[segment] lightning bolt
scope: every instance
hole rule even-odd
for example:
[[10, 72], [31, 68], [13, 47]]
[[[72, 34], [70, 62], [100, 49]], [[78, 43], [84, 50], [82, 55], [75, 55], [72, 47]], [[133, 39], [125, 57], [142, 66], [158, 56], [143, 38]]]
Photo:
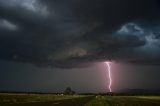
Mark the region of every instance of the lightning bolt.
[[111, 70], [110, 62], [106, 62], [104, 63], [108, 66], [107, 67], [109, 78], [109, 91], [112, 92], [112, 88], [111, 87], [112, 83]]

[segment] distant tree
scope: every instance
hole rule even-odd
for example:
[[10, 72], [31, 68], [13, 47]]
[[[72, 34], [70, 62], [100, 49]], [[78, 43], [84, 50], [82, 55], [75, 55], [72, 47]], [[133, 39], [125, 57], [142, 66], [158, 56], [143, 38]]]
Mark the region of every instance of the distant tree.
[[75, 94], [75, 91], [71, 91], [73, 90], [69, 87], [68, 86], [64, 92], [65, 95], [71, 95]]

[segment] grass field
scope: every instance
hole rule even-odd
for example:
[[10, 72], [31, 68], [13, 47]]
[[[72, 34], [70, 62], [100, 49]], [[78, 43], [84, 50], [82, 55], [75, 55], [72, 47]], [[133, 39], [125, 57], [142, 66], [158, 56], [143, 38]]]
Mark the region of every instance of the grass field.
[[158, 96], [96, 96], [95, 98], [83, 106], [160, 106], [160, 97]]
[[26, 94], [20, 93], [22, 94], [8, 93], [1, 93], [0, 96], [0, 106], [160, 106], [160, 96], [93, 96], [75, 95], [71, 96], [63, 95], [43, 94]]
[[27, 94], [23, 93], [19, 94], [11, 93], [1, 93], [0, 96], [0, 106], [55, 106], [53, 105], [58, 106], [81, 106], [85, 104], [89, 101], [93, 99], [94, 97], [95, 96], [91, 96], [75, 95], [71, 95], [73, 96], [67, 95], [62, 95], [46, 94]]

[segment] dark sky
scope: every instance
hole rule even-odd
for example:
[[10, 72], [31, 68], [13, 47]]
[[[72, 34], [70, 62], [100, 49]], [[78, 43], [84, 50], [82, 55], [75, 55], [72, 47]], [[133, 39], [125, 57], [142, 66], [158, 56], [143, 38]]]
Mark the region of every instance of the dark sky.
[[43, 91], [61, 92], [68, 86], [79, 92], [103, 92], [108, 91], [108, 77], [104, 61], [111, 61], [113, 82], [113, 90], [117, 90], [127, 88], [159, 89], [160, 73], [160, 4], [159, 0], [0, 0], [0, 86], [0, 90]]

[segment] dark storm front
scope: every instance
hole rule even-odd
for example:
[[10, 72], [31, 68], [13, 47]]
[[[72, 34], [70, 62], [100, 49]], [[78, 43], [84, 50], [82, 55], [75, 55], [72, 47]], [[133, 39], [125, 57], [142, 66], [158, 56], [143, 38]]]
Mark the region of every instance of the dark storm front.
[[[49, 105], [67, 105], [90, 106], [94, 105], [98, 106], [105, 105], [122, 105], [131, 106], [129, 105], [155, 106], [159, 106], [159, 97], [160, 57], [160, 4], [160, 0], [0, 0], [0, 86], [0, 92], [0, 105]], [[67, 87], [73, 89], [65, 90]]]

